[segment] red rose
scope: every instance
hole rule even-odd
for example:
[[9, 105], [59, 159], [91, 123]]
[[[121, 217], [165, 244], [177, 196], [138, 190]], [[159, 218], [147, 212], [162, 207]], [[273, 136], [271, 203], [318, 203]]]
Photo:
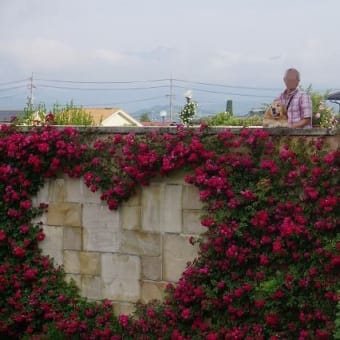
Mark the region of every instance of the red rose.
[[16, 257], [24, 257], [26, 253], [25, 249], [24, 249], [20, 247], [16, 246], [15, 248], [14, 246], [13, 253]]
[[0, 232], [0, 242], [4, 241], [6, 239], [6, 235], [5, 231], [1, 229]]

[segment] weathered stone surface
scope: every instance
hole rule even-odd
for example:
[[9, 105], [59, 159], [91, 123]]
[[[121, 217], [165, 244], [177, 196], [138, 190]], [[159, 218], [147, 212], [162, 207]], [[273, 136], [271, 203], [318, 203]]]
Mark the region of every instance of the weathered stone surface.
[[113, 302], [113, 310], [115, 315], [118, 316], [123, 314], [125, 315], [129, 315], [134, 313], [135, 311], [135, 305], [132, 303], [115, 302], [114, 304]]
[[162, 185], [159, 183], [152, 183], [147, 187], [143, 187], [142, 192], [142, 229], [146, 231], [156, 232], [160, 232], [160, 203], [162, 191]]
[[82, 229], [79, 227], [64, 227], [64, 249], [67, 250], [81, 250], [82, 248]]
[[163, 237], [163, 281], [171, 281], [175, 282], [179, 279], [181, 274], [186, 267], [187, 262], [193, 260], [197, 255], [197, 249], [189, 244], [189, 236], [178, 235], [172, 234], [165, 234]]
[[186, 184], [183, 188], [183, 209], [202, 209], [203, 204], [202, 203], [199, 198], [199, 192], [197, 188], [193, 186], [187, 185]]
[[161, 239], [159, 234], [150, 233], [146, 232], [136, 231], [122, 230], [121, 235], [122, 239], [121, 246], [118, 251], [125, 254], [131, 254], [152, 256], [156, 256], [160, 255], [160, 247], [161, 249], [160, 241]]
[[200, 219], [202, 212], [201, 210], [195, 210], [197, 209], [193, 210], [183, 210], [183, 232], [186, 234], [200, 234], [206, 231], [206, 227], [205, 229], [201, 224]]
[[102, 293], [103, 297], [116, 301], [135, 302], [140, 298], [140, 282], [141, 268], [140, 259], [138, 256], [114, 254], [101, 254], [101, 275], [103, 282], [103, 288]]
[[49, 190], [50, 180], [45, 180], [45, 184], [44, 185], [39, 191], [36, 196], [32, 197], [32, 204], [35, 206], [39, 206], [40, 203], [48, 203], [49, 201]]
[[80, 290], [81, 288], [81, 275], [79, 274], [66, 274], [65, 277], [66, 281], [69, 282], [74, 281], [74, 282]]
[[101, 270], [100, 261], [100, 255], [99, 253], [89, 252], [79, 252], [80, 268], [80, 273], [86, 275], [100, 275], [100, 268]]
[[95, 192], [93, 192], [87, 187], [83, 181], [83, 179], [80, 179], [82, 188], [81, 191], [81, 195], [79, 199], [80, 200], [84, 203], [91, 203], [100, 204], [104, 202], [102, 201], [101, 201], [100, 197], [102, 194], [102, 192], [100, 190]]
[[123, 206], [140, 206], [141, 204], [141, 193], [142, 191], [140, 187], [139, 186], [136, 190], [136, 191], [127, 201], [123, 203]]
[[50, 181], [49, 190], [49, 202], [65, 202], [66, 192], [66, 187], [65, 180], [61, 178], [58, 178]]
[[81, 270], [80, 269], [80, 252], [76, 251], [65, 250], [64, 253], [64, 269], [66, 273], [71, 274], [80, 274]]
[[81, 295], [88, 298], [92, 300], [98, 300], [102, 298], [102, 282], [100, 277], [98, 276], [82, 276], [81, 281]]
[[102, 204], [100, 205], [96, 204], [86, 203], [83, 208], [83, 249], [87, 251], [116, 252], [119, 248], [121, 243], [119, 215], [118, 211], [110, 211], [107, 206]]
[[64, 264], [63, 263], [63, 228], [59, 227], [47, 226], [43, 226], [43, 230], [45, 234], [45, 239], [41, 242], [39, 243], [39, 247], [41, 248], [44, 255], [48, 255], [52, 257], [53, 257], [55, 264], [60, 265]]
[[188, 172], [184, 170], [180, 169], [182, 170], [175, 170], [174, 173], [173, 171], [169, 177], [160, 177], [161, 182], [169, 184], [177, 184], [184, 185], [185, 183], [185, 176], [188, 175]]
[[141, 260], [142, 266], [142, 278], [144, 279], [157, 281], [162, 279], [162, 260], [160, 256], [155, 257], [147, 256], [142, 256]]
[[122, 228], [128, 230], [139, 230], [141, 227], [141, 207], [139, 206], [123, 206], [120, 210], [122, 224]]
[[141, 300], [143, 303], [147, 303], [153, 300], [162, 300], [164, 296], [164, 291], [167, 283], [161, 282], [144, 281], [142, 282], [141, 295]]
[[78, 202], [81, 200], [79, 199], [83, 197], [83, 189], [82, 180], [77, 178], [71, 178], [65, 174], [64, 178], [65, 184], [65, 199], [64, 197], [65, 202]]
[[47, 221], [48, 225], [57, 226], [72, 226], [77, 227], [81, 226], [81, 203], [50, 203], [48, 209], [47, 217]]
[[164, 192], [163, 201], [161, 205], [161, 228], [162, 232], [180, 233], [182, 229], [182, 185], [176, 184], [165, 185]]

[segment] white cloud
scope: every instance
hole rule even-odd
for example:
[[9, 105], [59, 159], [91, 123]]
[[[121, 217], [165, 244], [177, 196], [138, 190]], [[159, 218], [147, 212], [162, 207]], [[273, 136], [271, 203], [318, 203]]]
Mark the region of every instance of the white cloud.
[[86, 63], [87, 56], [85, 56], [74, 48], [56, 40], [40, 39], [36, 39], [32, 41], [27, 41], [17, 40], [1, 46], [0, 50], [2, 54], [15, 61], [20, 69], [25, 72], [38, 71], [44, 71], [42, 72], [68, 69], [78, 65]]
[[126, 57], [124, 54], [107, 49], [98, 49], [94, 51], [94, 57], [97, 59], [101, 60], [106, 61], [112, 64], [115, 64], [124, 60]]

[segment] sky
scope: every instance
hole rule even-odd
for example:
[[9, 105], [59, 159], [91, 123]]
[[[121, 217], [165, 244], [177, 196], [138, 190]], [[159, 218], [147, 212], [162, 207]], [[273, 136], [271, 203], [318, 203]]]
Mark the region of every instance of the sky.
[[340, 0], [233, 0], [43, 0], [0, 0], [0, 108], [20, 108], [24, 106], [30, 93], [29, 84], [35, 85], [32, 91], [35, 103], [43, 102], [49, 105], [56, 102], [63, 104], [72, 100], [78, 105], [91, 106], [119, 106], [129, 112], [158, 105], [170, 105], [170, 97], [174, 106], [183, 105], [186, 91], [190, 89], [201, 110], [224, 110], [226, 99], [232, 99], [237, 112], [244, 111], [270, 101], [276, 97], [284, 87], [282, 78], [286, 68], [295, 67], [301, 72], [301, 86], [306, 87], [312, 83], [314, 90], [340, 90], [340, 41], [338, 32], [340, 8]]

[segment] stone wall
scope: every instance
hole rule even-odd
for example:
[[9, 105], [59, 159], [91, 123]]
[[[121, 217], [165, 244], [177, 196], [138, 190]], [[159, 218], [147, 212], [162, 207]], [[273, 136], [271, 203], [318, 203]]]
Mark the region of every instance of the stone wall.
[[100, 194], [90, 192], [80, 179], [71, 179], [66, 176], [48, 181], [35, 199], [35, 205], [44, 202], [49, 204], [48, 212], [38, 219], [43, 222], [46, 238], [41, 244], [42, 252], [54, 258], [55, 263], [64, 267], [68, 279], [74, 279], [82, 294], [92, 300], [109, 299], [113, 301], [116, 313], [130, 313], [133, 309], [133, 303], [138, 301], [147, 302], [153, 299], [162, 299], [164, 288], [168, 282], [177, 282], [187, 263], [195, 258], [198, 250], [188, 242], [189, 236], [199, 234], [204, 230], [200, 223], [202, 207], [196, 187], [184, 183], [184, 174], [178, 174], [167, 178], [154, 179], [149, 186], [142, 188], [116, 211], [110, 211], [100, 199]]
[[[187, 242], [191, 235], [198, 235], [204, 230], [200, 223], [201, 205], [197, 189], [185, 183], [183, 172], [167, 178], [153, 179], [149, 187], [140, 188], [138, 193], [116, 211], [110, 211], [100, 199], [100, 194], [90, 192], [81, 180], [71, 179], [65, 176], [57, 179], [48, 181], [35, 199], [35, 205], [44, 202], [49, 204], [48, 212], [38, 220], [43, 222], [46, 238], [41, 244], [42, 252], [53, 257], [56, 264], [63, 265], [68, 279], [74, 279], [82, 294], [92, 300], [109, 299], [113, 301], [116, 313], [130, 313], [133, 309], [134, 303], [138, 301], [147, 302], [153, 299], [162, 299], [164, 288], [168, 282], [177, 282], [188, 261], [194, 260], [198, 250]], [[308, 130], [298, 129], [268, 129], [272, 135], [293, 138], [300, 136], [311, 138], [321, 137], [326, 139], [333, 150], [340, 146], [340, 133], [334, 134], [323, 129], [312, 129]], [[176, 128], [102, 128], [94, 131], [94, 138], [103, 138], [114, 133], [124, 133], [133, 132], [142, 134], [153, 130], [175, 134]], [[212, 128], [208, 133], [215, 134], [225, 128]], [[233, 129], [236, 134], [241, 129]]]

